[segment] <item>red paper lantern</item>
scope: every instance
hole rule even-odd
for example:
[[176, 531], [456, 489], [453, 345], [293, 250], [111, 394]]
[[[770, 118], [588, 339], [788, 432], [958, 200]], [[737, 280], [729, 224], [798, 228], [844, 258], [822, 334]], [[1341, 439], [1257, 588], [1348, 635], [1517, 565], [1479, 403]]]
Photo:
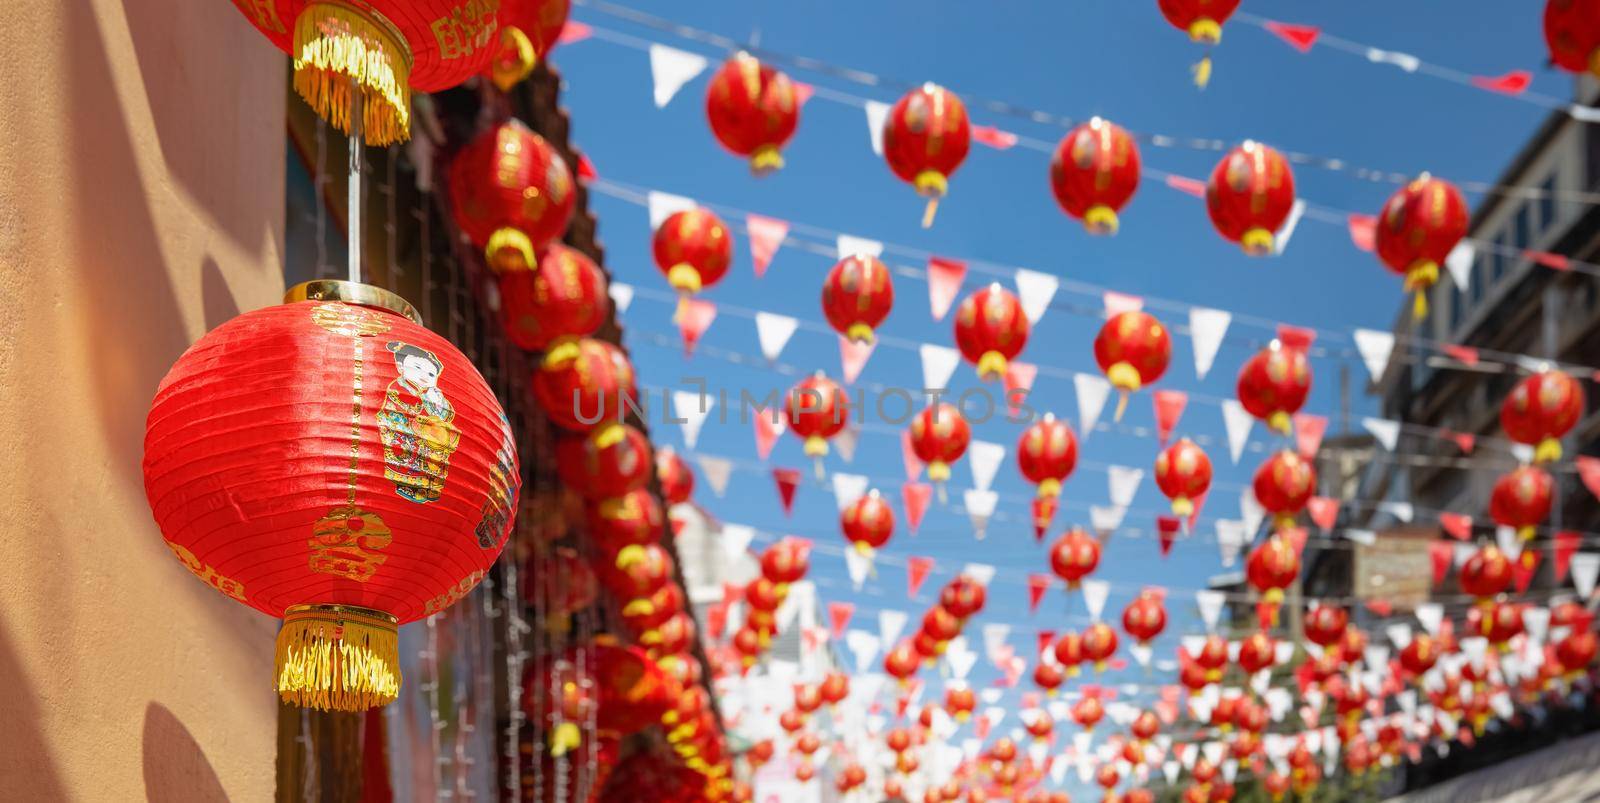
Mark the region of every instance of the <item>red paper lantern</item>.
[[1543, 18], [1544, 34], [1552, 63], [1566, 71], [1579, 74], [1591, 73], [1600, 77], [1600, 4], [1590, 0], [1547, 0]]
[[1276, 338], [1270, 345], [1253, 356], [1245, 363], [1238, 377], [1237, 396], [1247, 412], [1281, 434], [1288, 435], [1291, 430], [1291, 416], [1299, 411], [1304, 404], [1311, 388], [1312, 372], [1306, 353], [1302, 349], [1285, 347]]
[[1421, 320], [1427, 313], [1426, 293], [1438, 280], [1440, 267], [1468, 231], [1469, 213], [1465, 200], [1455, 185], [1424, 173], [1398, 190], [1387, 200], [1380, 213], [1375, 232], [1375, 250], [1381, 261], [1392, 271], [1404, 277], [1404, 290], [1414, 293], [1414, 318]]
[[1595, 659], [1600, 643], [1594, 631], [1590, 630], [1575, 631], [1555, 644], [1556, 657], [1569, 676], [1575, 676], [1586, 672]]
[[547, 629], [564, 630], [568, 624], [564, 618], [595, 604], [598, 594], [597, 578], [589, 565], [573, 548], [555, 547], [547, 554], [529, 559], [524, 570], [528, 578], [522, 585], [523, 602], [541, 609]]
[[[804, 714], [811, 714], [821, 707], [823, 702], [819, 687], [806, 684], [799, 684], [794, 687], [793, 692], [795, 709]], [[815, 752], [814, 748], [809, 752]]]
[[883, 666], [886, 673], [895, 678], [903, 688], [909, 684], [910, 680], [916, 673], [920, 663], [921, 657], [908, 640], [902, 640], [885, 655]]
[[1280, 531], [1293, 525], [1296, 517], [1306, 506], [1313, 492], [1315, 484], [1315, 471], [1311, 464], [1292, 450], [1280, 450], [1263, 462], [1253, 477], [1253, 492], [1259, 504], [1274, 517], [1274, 526]]
[[733, 239], [727, 227], [717, 215], [703, 208], [696, 207], [671, 214], [655, 231], [652, 247], [654, 260], [658, 268], [667, 278], [669, 285], [685, 299], [719, 282], [727, 272], [732, 260]]
[[1100, 560], [1100, 543], [1080, 528], [1074, 528], [1056, 541], [1051, 547], [1049, 557], [1052, 571], [1067, 583], [1069, 589], [1076, 589], [1082, 579], [1094, 571]]
[[486, 263], [497, 275], [532, 270], [539, 264], [538, 254], [564, 234], [576, 204], [576, 190], [570, 171], [558, 152], [545, 140], [517, 120], [510, 120], [482, 133], [462, 148], [450, 164], [449, 183], [455, 222], [475, 245], [484, 249]]
[[487, 68], [488, 76], [502, 92], [506, 92], [517, 83], [524, 79], [555, 46], [566, 23], [570, 10], [570, 0], [500, 0], [498, 44]]
[[1181, 685], [1188, 689], [1191, 695], [1197, 695], [1204, 690], [1206, 686], [1215, 681], [1208, 675], [1207, 671], [1194, 660], [1185, 658], [1184, 654], [1180, 653], [1178, 678]]
[[1077, 456], [1076, 438], [1070, 426], [1047, 413], [1044, 417], [1033, 422], [1023, 433], [1019, 439], [1016, 452], [1018, 467], [1025, 478], [1039, 486], [1032, 507], [1036, 539], [1042, 539], [1054, 517], [1062, 484], [1071, 474], [1075, 467]]
[[929, 609], [922, 620], [921, 633], [940, 647], [940, 653], [944, 644], [960, 635], [962, 627], [961, 621], [941, 606], [935, 605]]
[[1110, 762], [1101, 764], [1096, 773], [1096, 782], [1106, 790], [1108, 795], [1111, 794], [1111, 790], [1117, 786], [1121, 779], [1120, 774], [1115, 764]]
[[1206, 199], [1208, 212], [1215, 228], [1223, 237], [1242, 246], [1246, 253], [1255, 256], [1266, 256], [1274, 251], [1276, 232], [1280, 230], [1290, 214], [1295, 201], [1294, 178], [1289, 164], [1277, 150], [1259, 143], [1247, 142], [1230, 151], [1216, 166], [1207, 185]]
[[1432, 668], [1438, 659], [1440, 653], [1432, 637], [1424, 633], [1415, 635], [1412, 639], [1399, 653], [1399, 662], [1405, 671], [1415, 677], [1419, 677]]
[[1553, 495], [1553, 481], [1550, 475], [1541, 469], [1533, 466], [1523, 466], [1500, 477], [1493, 487], [1489, 507], [1490, 516], [1497, 525], [1515, 528], [1522, 540], [1531, 540], [1551, 511]]
[[622, 436], [603, 446], [593, 438], [567, 437], [559, 439], [556, 446], [557, 471], [564, 484], [593, 501], [616, 499], [645, 486], [649, 479], [651, 470], [650, 442], [640, 431], [630, 425], [623, 425], [616, 430]]
[[663, 498], [669, 506], [690, 502], [693, 494], [695, 478], [685, 460], [670, 447], [666, 447], [656, 452], [656, 477], [660, 486]]
[[885, 744], [891, 752], [898, 754], [903, 753], [911, 748], [911, 735], [906, 729], [897, 727], [890, 730], [885, 737]]
[[802, 783], [807, 783], [812, 780], [815, 774], [815, 769], [809, 760], [802, 760], [796, 767], [794, 773], [796, 779]]
[[1246, 564], [1247, 579], [1254, 588], [1263, 595], [1263, 603], [1268, 613], [1268, 621], [1275, 626], [1284, 591], [1299, 575], [1299, 557], [1293, 545], [1282, 534], [1273, 534], [1249, 554]]
[[1147, 742], [1154, 738], [1160, 732], [1160, 722], [1158, 718], [1153, 712], [1147, 710], [1139, 713], [1130, 726], [1130, 733], [1139, 743]]
[[[494, 51], [499, 5], [487, 0], [365, 0], [358, 3], [317, 0], [235, 0], [236, 8], [277, 47], [292, 57], [294, 90], [323, 118], [338, 130], [350, 134], [352, 111], [362, 114], [361, 131], [368, 145], [384, 146], [409, 138], [411, 91], [434, 92], [452, 87], [483, 70]], [[353, 100], [353, 90], [360, 92], [360, 101]]]
[[1325, 648], [1337, 644], [1343, 637], [1349, 618], [1348, 612], [1343, 608], [1325, 604], [1321, 604], [1312, 608], [1306, 617], [1304, 623], [1304, 632], [1308, 640]]
[[1276, 659], [1276, 646], [1274, 640], [1265, 631], [1258, 631], [1246, 637], [1240, 644], [1238, 663], [1247, 674], [1253, 674], [1272, 667]]
[[1155, 478], [1160, 489], [1171, 501], [1171, 508], [1175, 516], [1187, 517], [1194, 513], [1194, 500], [1204, 495], [1209, 489], [1212, 478], [1212, 468], [1210, 460], [1203, 450], [1188, 438], [1183, 438], [1160, 453], [1155, 462]]
[[143, 471], [147, 496], [166, 544], [186, 567], [221, 593], [285, 622], [278, 635], [276, 684], [283, 701], [321, 709], [361, 711], [394, 700], [400, 686], [395, 627], [447, 608], [473, 588], [499, 555], [510, 529], [521, 477], [509, 426], [494, 395], [465, 356], [414, 320], [415, 311], [399, 297], [377, 288], [341, 282], [312, 282], [290, 289], [287, 303], [242, 314], [205, 335], [182, 355], [159, 385], [147, 422]]
[[1008, 737], [1001, 737], [991, 746], [988, 753], [990, 759], [1003, 763], [1009, 763], [1017, 757], [1017, 750], [1015, 742]]
[[897, 177], [912, 184], [920, 195], [929, 199], [923, 219], [923, 228], [931, 226], [938, 202], [947, 192], [949, 178], [963, 162], [970, 147], [971, 129], [964, 105], [955, 94], [939, 86], [929, 83], [907, 93], [891, 109], [885, 121], [882, 133], [882, 148], [887, 163]]
[[786, 397], [785, 410], [789, 430], [802, 439], [805, 454], [819, 460], [828, 453], [828, 440], [843, 430], [848, 419], [850, 402], [849, 394], [834, 381], [819, 372], [797, 383]]
[[1078, 667], [1084, 660], [1081, 637], [1078, 633], [1068, 632], [1063, 634], [1053, 647], [1053, 651], [1058, 663], [1062, 665], [1069, 676], [1076, 676], [1079, 671]]
[[984, 586], [963, 574], [953, 579], [941, 590], [939, 605], [963, 622], [982, 610], [986, 601], [986, 592]]
[[1096, 695], [1086, 694], [1071, 708], [1071, 715], [1074, 721], [1086, 732], [1092, 732], [1095, 726], [1104, 716], [1104, 706]]
[[1036, 664], [1033, 676], [1035, 684], [1049, 696], [1054, 697], [1058, 689], [1065, 682], [1065, 673], [1059, 664], [1041, 661]]
[[964, 298], [956, 311], [954, 328], [956, 344], [965, 359], [975, 365], [980, 378], [987, 382], [1004, 378], [1009, 361], [1017, 357], [1026, 345], [1029, 331], [1029, 322], [1017, 297], [996, 282]]
[[793, 83], [786, 74], [742, 51], [725, 62], [710, 79], [706, 100], [706, 112], [711, 128], [719, 143], [736, 155], [749, 159], [752, 172], [758, 176], [780, 169], [784, 163], [780, 150], [794, 134], [799, 120], [800, 104]]
[[587, 518], [590, 534], [602, 554], [611, 556], [620, 565], [638, 558], [639, 548], [658, 541], [664, 525], [664, 516], [658, 501], [640, 482], [633, 490], [589, 505]]
[[1510, 559], [1496, 546], [1491, 544], [1478, 549], [1461, 567], [1458, 579], [1463, 592], [1478, 598], [1481, 605], [1507, 589], [1513, 580], [1513, 569]]
[[[671, 657], [687, 653], [694, 641], [696, 634], [696, 627], [692, 618], [684, 612], [680, 611], [668, 617], [658, 628], [658, 641], [649, 647], [649, 653], [653, 659], [664, 663]], [[653, 607], [663, 596], [659, 590], [650, 597], [649, 604]]]
[[1158, 380], [1170, 364], [1172, 346], [1169, 333], [1159, 320], [1140, 310], [1127, 310], [1110, 317], [1099, 331], [1094, 343], [1095, 358], [1100, 368], [1120, 394], [1115, 419], [1119, 421], [1126, 407], [1128, 395]]
[[915, 455], [926, 464], [929, 478], [937, 483], [943, 483], [950, 478], [950, 466], [963, 455], [970, 441], [970, 427], [958, 408], [949, 404], [941, 403], [924, 408], [910, 423], [910, 444]]
[[976, 697], [971, 688], [964, 686], [947, 688], [945, 699], [945, 707], [948, 714], [959, 723], [964, 723], [971, 717], [976, 705]]
[[1545, 370], [1527, 377], [1520, 381], [1503, 403], [1500, 415], [1501, 425], [1511, 439], [1523, 444], [1536, 445], [1534, 461], [1539, 464], [1560, 459], [1562, 452], [1559, 440], [1576, 425], [1585, 410], [1585, 396], [1582, 386], [1570, 375], [1558, 370]]
[[1084, 658], [1092, 663], [1097, 672], [1103, 671], [1107, 662], [1116, 651], [1119, 640], [1114, 629], [1102, 622], [1095, 622], [1083, 631], [1081, 645]]
[[840, 259], [832, 268], [823, 285], [821, 304], [829, 324], [842, 335], [855, 343], [873, 343], [874, 331], [887, 317], [893, 305], [894, 295], [892, 277], [888, 269], [877, 257], [866, 254], [857, 254]]
[[809, 546], [798, 539], [784, 538], [763, 551], [760, 561], [763, 577], [777, 585], [786, 593], [788, 585], [803, 580], [809, 568]]
[[1122, 128], [1097, 116], [1071, 130], [1058, 144], [1051, 163], [1050, 180], [1056, 199], [1066, 213], [1082, 222], [1091, 234], [1114, 235], [1118, 228], [1118, 214], [1133, 196], [1138, 186], [1140, 174], [1140, 158], [1136, 141]]
[[637, 407], [634, 369], [628, 357], [617, 347], [604, 341], [587, 338], [578, 341], [575, 355], [570, 360], [545, 364], [534, 374], [532, 389], [535, 397], [553, 424], [572, 432], [589, 433], [599, 446], [609, 446], [626, 436], [619, 425], [630, 407]]
[[1166, 623], [1166, 615], [1160, 595], [1145, 590], [1125, 607], [1122, 617], [1123, 629], [1141, 645], [1145, 645], [1156, 637], [1164, 630]]
[[670, 555], [657, 543], [642, 546], [639, 558], [620, 567], [606, 564], [601, 564], [599, 575], [602, 584], [620, 600], [626, 602], [622, 612], [626, 615], [647, 614], [654, 610], [653, 596], [665, 585], [674, 580], [674, 563]]
[[745, 586], [744, 593], [744, 601], [751, 606], [752, 610], [770, 613], [775, 612], [782, 604], [786, 596], [786, 590], [779, 591], [779, 586], [765, 577], [757, 577]]
[[1269, 718], [1269, 712], [1265, 706], [1256, 704], [1247, 699], [1242, 699], [1236, 704], [1233, 719], [1234, 724], [1241, 732], [1256, 734], [1263, 732], [1267, 726]]
[[1203, 670], [1208, 681], [1217, 682], [1221, 680], [1229, 657], [1229, 650], [1227, 641], [1215, 634], [1210, 634], [1205, 639], [1196, 655], [1192, 656], [1195, 664]]
[[577, 339], [591, 335], [604, 323], [610, 311], [606, 277], [583, 252], [553, 242], [544, 251], [535, 270], [515, 270], [503, 273], [500, 279], [501, 320], [509, 340], [521, 349], [546, 352], [546, 362], [559, 363], [575, 356]]
[[860, 554], [870, 556], [889, 541], [894, 531], [895, 520], [892, 508], [875, 489], [848, 505], [841, 515], [841, 527], [846, 538]]
[[663, 643], [663, 626], [674, 617], [684, 612], [686, 602], [682, 589], [675, 583], [666, 583], [650, 599], [650, 607], [646, 610], [638, 609], [623, 617], [625, 625], [640, 646], [652, 647]]

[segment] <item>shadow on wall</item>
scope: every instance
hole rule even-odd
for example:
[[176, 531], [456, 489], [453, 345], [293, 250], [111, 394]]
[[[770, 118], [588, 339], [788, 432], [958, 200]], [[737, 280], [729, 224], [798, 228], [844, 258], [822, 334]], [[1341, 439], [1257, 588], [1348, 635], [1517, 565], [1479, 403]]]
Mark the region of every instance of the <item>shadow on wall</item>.
[[204, 803], [208, 801], [227, 801], [228, 797], [209, 760], [183, 723], [167, 707], [152, 701], [146, 706], [142, 738], [143, 770], [146, 799], [152, 803]]
[[22, 799], [44, 803], [68, 800], [41, 729], [43, 725], [36, 695], [30, 679], [25, 676], [21, 662], [12, 646], [13, 640], [5, 625], [4, 619], [0, 617], [0, 687], [6, 690], [4, 703], [0, 708], [0, 771], [0, 786], [6, 794], [27, 793]]

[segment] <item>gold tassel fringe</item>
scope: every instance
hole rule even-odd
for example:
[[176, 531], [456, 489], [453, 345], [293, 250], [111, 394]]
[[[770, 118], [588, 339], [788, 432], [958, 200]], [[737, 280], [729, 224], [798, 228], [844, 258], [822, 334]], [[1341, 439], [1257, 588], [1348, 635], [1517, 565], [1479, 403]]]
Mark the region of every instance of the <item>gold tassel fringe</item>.
[[501, 227], [492, 232], [485, 246], [485, 255], [486, 263], [495, 274], [500, 275], [513, 272], [533, 270], [537, 264], [532, 241], [524, 232], [512, 227]]
[[385, 20], [374, 12], [365, 12], [340, 3], [321, 2], [308, 5], [296, 19], [294, 42], [294, 86], [297, 93], [323, 118], [341, 132], [351, 132], [352, 81], [360, 86], [362, 97], [362, 130], [366, 144], [381, 147], [409, 139], [411, 54], [401, 35]]
[[277, 688], [282, 700], [298, 706], [326, 710], [356, 712], [388, 704], [396, 699], [400, 685], [396, 619], [388, 614], [358, 607], [334, 605], [306, 605], [289, 608], [276, 641]]

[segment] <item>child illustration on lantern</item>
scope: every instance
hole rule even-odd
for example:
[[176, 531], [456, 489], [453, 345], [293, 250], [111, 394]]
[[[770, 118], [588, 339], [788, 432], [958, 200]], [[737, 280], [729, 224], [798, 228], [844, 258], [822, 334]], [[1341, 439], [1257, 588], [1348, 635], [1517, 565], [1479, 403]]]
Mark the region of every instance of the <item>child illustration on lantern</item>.
[[426, 349], [399, 341], [391, 341], [386, 346], [394, 355], [398, 376], [389, 384], [382, 407], [377, 416], [385, 457], [385, 477], [396, 484], [397, 494], [413, 502], [426, 503], [438, 501], [444, 486], [449, 459], [459, 442], [461, 432], [453, 423], [454, 409], [437, 385], [443, 366], [438, 357]]

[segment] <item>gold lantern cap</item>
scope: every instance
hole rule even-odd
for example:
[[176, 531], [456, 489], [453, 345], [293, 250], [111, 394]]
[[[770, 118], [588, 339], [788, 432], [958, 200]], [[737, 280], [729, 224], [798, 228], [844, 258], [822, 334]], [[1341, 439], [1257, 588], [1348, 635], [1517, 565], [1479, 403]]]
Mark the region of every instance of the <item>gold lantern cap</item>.
[[283, 298], [285, 304], [311, 300], [343, 302], [380, 310], [404, 317], [419, 325], [423, 325], [422, 317], [415, 307], [398, 294], [376, 286], [342, 280], [320, 279], [300, 283], [289, 288]]

